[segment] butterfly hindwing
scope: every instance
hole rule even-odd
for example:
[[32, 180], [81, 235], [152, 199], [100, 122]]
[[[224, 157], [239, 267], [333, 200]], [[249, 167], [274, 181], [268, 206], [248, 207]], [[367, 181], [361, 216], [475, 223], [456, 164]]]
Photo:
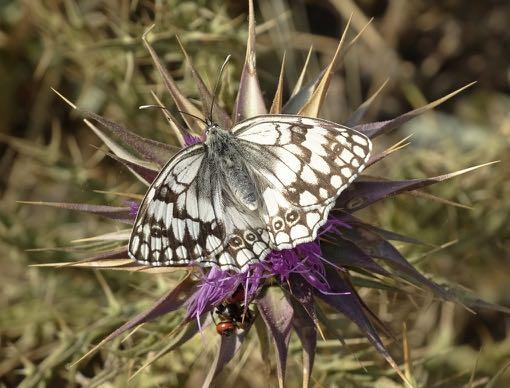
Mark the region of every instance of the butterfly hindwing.
[[270, 252], [271, 248], [270, 236], [264, 223], [256, 213], [252, 214], [248, 212], [240, 210], [235, 206], [230, 206], [225, 209], [228, 219], [226, 222], [229, 232], [227, 242], [223, 250], [217, 257], [217, 262], [222, 268], [241, 269], [260, 260]]
[[271, 248], [277, 250], [290, 249], [300, 244], [312, 241], [316, 238], [320, 227], [326, 222], [329, 211], [334, 206], [334, 200], [326, 204], [306, 209], [295, 206], [287, 201], [281, 193], [273, 188], [267, 187], [264, 191], [264, 196], [263, 196], [267, 211], [265, 211], [263, 217], [269, 236]]

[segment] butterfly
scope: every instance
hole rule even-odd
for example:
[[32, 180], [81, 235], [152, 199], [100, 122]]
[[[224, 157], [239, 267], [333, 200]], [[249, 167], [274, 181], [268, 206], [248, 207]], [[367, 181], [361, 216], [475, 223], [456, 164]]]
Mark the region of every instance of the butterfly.
[[245, 271], [250, 264], [260, 261], [273, 250], [285, 250], [316, 239], [319, 228], [325, 223], [336, 199], [365, 168], [371, 152], [371, 142], [365, 135], [353, 129], [322, 119], [291, 115], [260, 115], [237, 123], [230, 131], [208, 121], [205, 141], [185, 148], [170, 159], [153, 182], [140, 205], [129, 242], [128, 255], [142, 265], [159, 266], [218, 266], [222, 269]]

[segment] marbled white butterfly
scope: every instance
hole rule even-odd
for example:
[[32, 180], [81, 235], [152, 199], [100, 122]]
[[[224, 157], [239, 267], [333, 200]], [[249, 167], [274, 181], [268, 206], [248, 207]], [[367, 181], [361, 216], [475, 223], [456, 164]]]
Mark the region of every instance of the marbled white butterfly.
[[315, 239], [321, 225], [325, 223], [337, 197], [360, 173], [366, 165], [371, 151], [371, 142], [366, 136], [352, 129], [321, 119], [290, 115], [261, 115], [238, 123], [229, 131], [212, 123], [208, 124], [205, 141], [186, 148], [171, 158], [151, 185], [139, 209], [129, 244], [129, 256], [143, 265], [162, 266], [217, 265], [224, 269], [245, 270], [249, 264], [263, 259], [270, 251], [287, 249]]

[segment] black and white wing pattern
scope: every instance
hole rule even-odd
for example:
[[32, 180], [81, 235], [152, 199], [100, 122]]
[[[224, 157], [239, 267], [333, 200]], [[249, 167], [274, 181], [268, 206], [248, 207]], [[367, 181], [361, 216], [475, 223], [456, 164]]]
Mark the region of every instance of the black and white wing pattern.
[[225, 269], [238, 269], [243, 268], [269, 252], [269, 236], [259, 215], [243, 211], [233, 199], [223, 171], [219, 171], [208, 157], [204, 144], [199, 144], [185, 149], [173, 157], [162, 170], [150, 187], [139, 209], [128, 246], [128, 253], [131, 258], [144, 265], [159, 266], [188, 266], [195, 263], [203, 266], [218, 265]]
[[272, 250], [287, 249], [315, 239], [321, 225], [325, 223], [338, 195], [358, 176], [367, 163], [371, 149], [370, 140], [361, 133], [325, 120], [287, 115], [265, 115], [246, 120], [236, 125], [229, 134], [224, 131], [212, 136], [211, 141], [186, 148], [171, 159], [151, 185], [138, 211], [128, 248], [129, 256], [142, 264], [157, 266], [217, 265], [224, 269], [244, 270], [249, 264], [263, 259]]
[[317, 237], [318, 229], [326, 222], [330, 210], [334, 205], [336, 199], [363, 170], [369, 158], [371, 150], [371, 142], [366, 136], [354, 130], [325, 120], [288, 115], [268, 115], [246, 120], [233, 129], [235, 137], [243, 142], [243, 147], [246, 151], [246, 159], [250, 162], [254, 172], [265, 182], [260, 189], [265, 208], [261, 215], [269, 233], [271, 248], [279, 250], [291, 248], [302, 243], [312, 241]]
[[129, 256], [142, 264], [158, 266], [165, 265], [184, 266], [196, 260], [206, 260], [217, 252], [222, 247], [225, 236], [225, 227], [221, 217], [221, 194], [215, 186], [211, 184], [210, 173], [207, 163], [204, 163], [205, 153], [204, 145], [200, 144], [188, 148], [175, 155], [162, 170], [149, 189], [139, 209], [129, 244]]

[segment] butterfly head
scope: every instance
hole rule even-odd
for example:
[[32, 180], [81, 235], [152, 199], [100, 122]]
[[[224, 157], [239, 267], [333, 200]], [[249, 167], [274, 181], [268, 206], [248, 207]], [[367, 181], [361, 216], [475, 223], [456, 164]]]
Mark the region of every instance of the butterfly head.
[[[219, 146], [220, 145], [226, 145], [223, 143], [227, 143], [230, 139], [229, 133], [217, 124], [211, 121], [207, 121], [207, 125], [205, 131], [206, 140], [205, 141], [210, 147], [217, 148], [215, 145]], [[223, 146], [218, 148], [224, 148]]]
[[220, 128], [218, 124], [215, 123], [210, 120], [206, 120], [206, 125], [205, 134], [208, 136], [215, 134]]

